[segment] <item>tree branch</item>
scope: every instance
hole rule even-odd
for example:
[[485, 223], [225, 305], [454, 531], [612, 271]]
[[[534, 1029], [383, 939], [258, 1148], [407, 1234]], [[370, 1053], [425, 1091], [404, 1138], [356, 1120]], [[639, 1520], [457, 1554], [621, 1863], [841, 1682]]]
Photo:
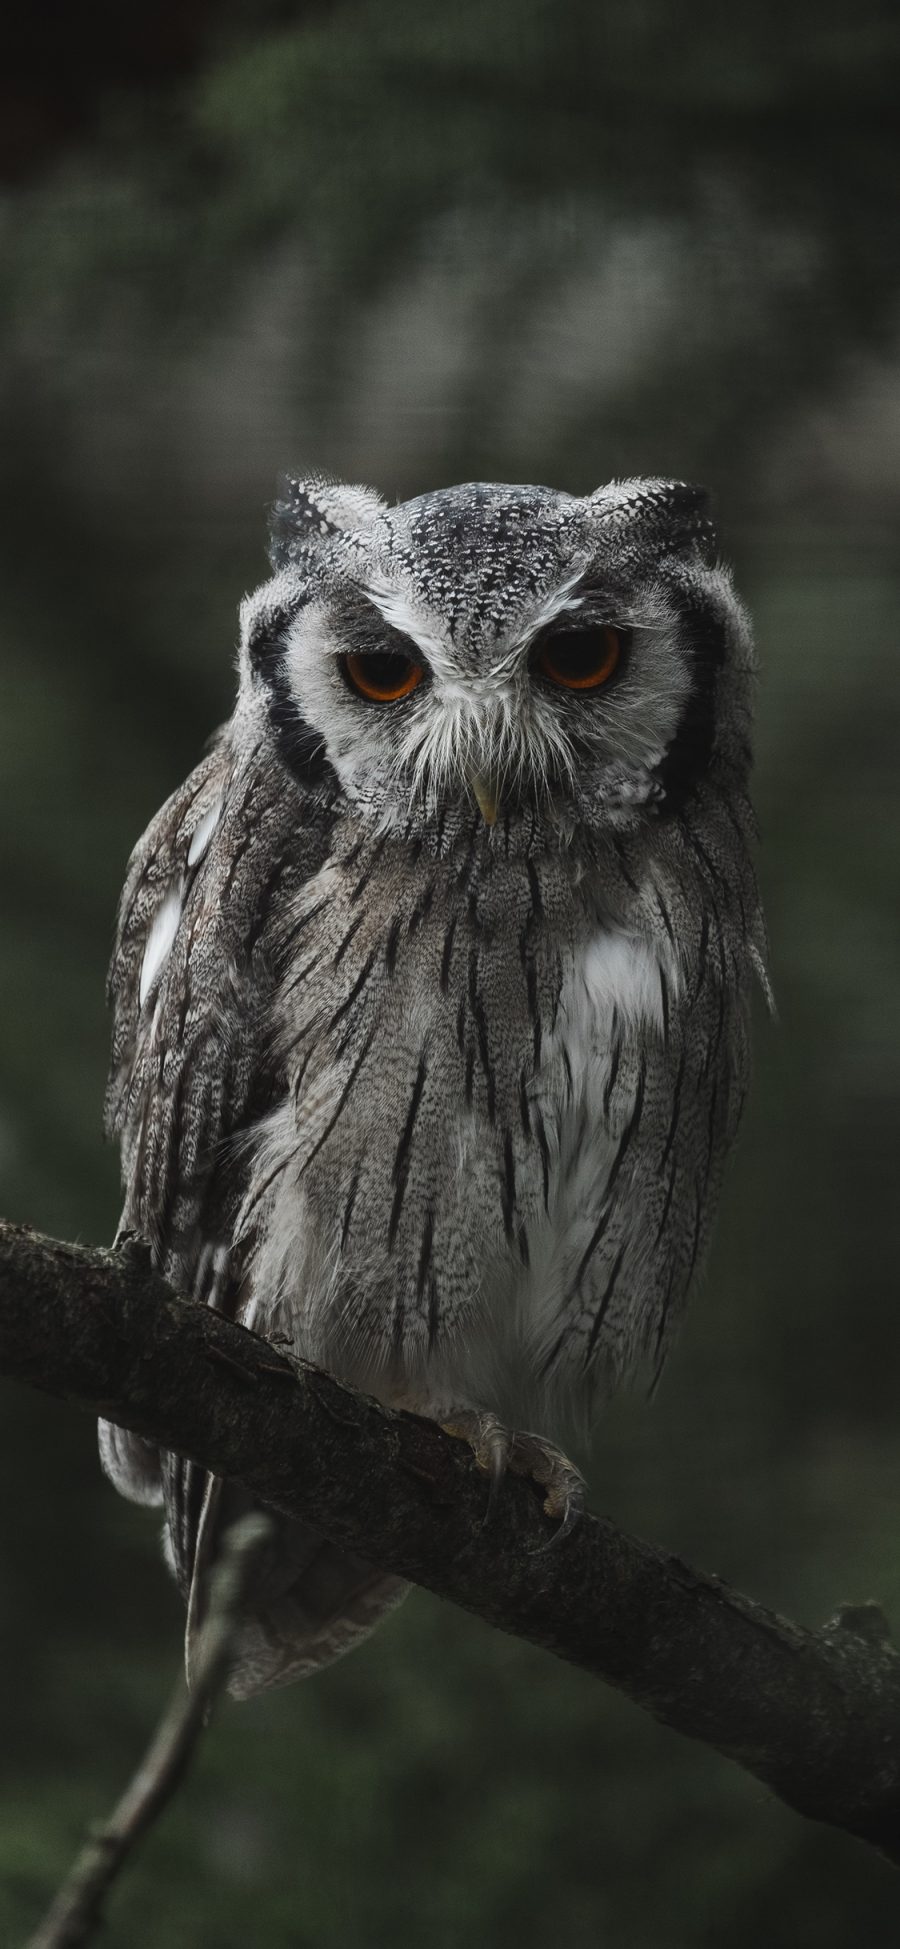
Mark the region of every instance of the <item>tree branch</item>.
[[511, 1477], [489, 1530], [483, 1528], [486, 1486], [466, 1446], [419, 1417], [388, 1412], [314, 1368], [287, 1360], [269, 1343], [196, 1303], [177, 1297], [152, 1270], [143, 1247], [106, 1251], [59, 1243], [0, 1223], [0, 1370], [113, 1420], [240, 1482], [273, 1508], [311, 1521], [328, 1537], [501, 1628], [602, 1677], [660, 1720], [739, 1762], [797, 1811], [859, 1836], [900, 1863], [900, 1664], [877, 1606], [854, 1606], [816, 1633], [775, 1615], [720, 1582], [590, 1515], [559, 1550], [541, 1552], [550, 1532], [536, 1484]]
[[110, 1817], [89, 1836], [40, 1926], [30, 1938], [26, 1949], [81, 1949], [102, 1924], [104, 1901], [130, 1855], [172, 1797], [184, 1777], [217, 1698], [226, 1683], [231, 1652], [244, 1597], [250, 1585], [257, 1558], [272, 1529], [271, 1521], [260, 1514], [246, 1516], [229, 1531], [212, 1582], [207, 1619], [203, 1627], [190, 1692], [182, 1677], [154, 1733], [148, 1749]]

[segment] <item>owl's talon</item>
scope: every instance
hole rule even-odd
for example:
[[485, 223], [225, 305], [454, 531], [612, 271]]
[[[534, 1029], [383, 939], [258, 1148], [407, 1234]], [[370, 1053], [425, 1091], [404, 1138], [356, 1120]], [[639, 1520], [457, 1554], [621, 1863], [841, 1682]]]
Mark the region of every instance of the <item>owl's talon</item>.
[[443, 1425], [446, 1432], [467, 1442], [479, 1468], [490, 1476], [489, 1492], [482, 1527], [488, 1527], [496, 1514], [503, 1482], [509, 1466], [515, 1473], [528, 1476], [545, 1490], [543, 1513], [557, 1521], [557, 1528], [535, 1553], [539, 1554], [559, 1546], [577, 1525], [584, 1511], [585, 1483], [579, 1472], [559, 1448], [539, 1436], [529, 1433], [511, 1433], [493, 1413], [464, 1409]]
[[538, 1548], [536, 1555], [558, 1547], [575, 1528], [583, 1515], [585, 1505], [586, 1487], [583, 1477], [563, 1452], [553, 1444], [533, 1433], [516, 1435], [512, 1465], [519, 1472], [527, 1474], [546, 1491], [543, 1506], [545, 1515], [556, 1521], [557, 1526], [551, 1534]]
[[481, 1527], [488, 1527], [496, 1514], [500, 1492], [510, 1459], [514, 1438], [493, 1413], [465, 1410], [456, 1414], [452, 1420], [442, 1424], [446, 1432], [467, 1442], [472, 1450], [477, 1466], [490, 1477], [487, 1503]]
[[495, 1517], [499, 1503], [501, 1489], [506, 1473], [509, 1460], [510, 1442], [507, 1431], [501, 1430], [504, 1439], [491, 1443], [489, 1468], [490, 1478], [487, 1503], [482, 1522], [482, 1528], [488, 1528]]
[[[558, 1548], [579, 1524], [584, 1512], [584, 1486], [579, 1477], [580, 1490], [569, 1496], [557, 1527], [538, 1547], [535, 1554], [544, 1555]], [[544, 1510], [547, 1515], [556, 1515], [557, 1511], [548, 1507], [550, 1500], [549, 1496], [545, 1499]]]

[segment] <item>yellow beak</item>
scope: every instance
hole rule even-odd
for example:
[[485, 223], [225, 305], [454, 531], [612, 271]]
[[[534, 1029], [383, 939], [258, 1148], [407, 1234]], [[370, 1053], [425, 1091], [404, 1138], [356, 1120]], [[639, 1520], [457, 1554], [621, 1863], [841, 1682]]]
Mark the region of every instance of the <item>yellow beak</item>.
[[470, 786], [485, 823], [491, 827], [497, 822], [499, 793], [497, 786], [489, 779], [482, 775], [475, 774], [470, 777]]

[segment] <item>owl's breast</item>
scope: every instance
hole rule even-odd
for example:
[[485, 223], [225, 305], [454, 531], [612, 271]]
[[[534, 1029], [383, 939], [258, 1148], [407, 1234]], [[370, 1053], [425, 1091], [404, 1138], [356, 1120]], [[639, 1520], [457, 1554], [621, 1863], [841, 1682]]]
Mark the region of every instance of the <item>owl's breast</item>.
[[353, 861], [354, 872], [331, 865], [311, 882], [294, 917], [295, 947], [282, 984], [280, 1033], [287, 1091], [261, 1138], [247, 1207], [260, 1236], [254, 1281], [264, 1313], [289, 1328], [302, 1351], [371, 1386], [398, 1372], [407, 1377], [487, 1346], [494, 1363], [525, 1340], [541, 1342], [562, 1301], [574, 1254], [596, 1222], [636, 1090], [641, 1041], [660, 1033], [666, 982], [650, 949], [599, 921], [563, 860], [510, 860], [473, 874], [439, 861], [420, 873], [409, 861]]

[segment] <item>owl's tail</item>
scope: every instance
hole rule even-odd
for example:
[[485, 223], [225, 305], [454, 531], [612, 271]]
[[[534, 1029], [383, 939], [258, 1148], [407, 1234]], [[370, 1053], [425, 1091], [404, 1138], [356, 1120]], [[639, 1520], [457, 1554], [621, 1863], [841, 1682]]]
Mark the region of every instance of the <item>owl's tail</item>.
[[[258, 1565], [247, 1614], [240, 1627], [228, 1689], [236, 1699], [310, 1675], [354, 1648], [407, 1593], [408, 1584], [375, 1568], [363, 1559], [335, 1545], [306, 1523], [276, 1516], [274, 1531]], [[251, 1497], [237, 1486], [203, 1474], [199, 1484], [183, 1484], [175, 1499], [183, 1508], [184, 1489], [197, 1510], [196, 1540], [187, 1587], [186, 1666], [189, 1683], [205, 1613], [211, 1569], [226, 1531], [254, 1505]], [[167, 1477], [193, 1468], [176, 1457], [168, 1457]], [[170, 1533], [175, 1542], [171, 1514]]]

